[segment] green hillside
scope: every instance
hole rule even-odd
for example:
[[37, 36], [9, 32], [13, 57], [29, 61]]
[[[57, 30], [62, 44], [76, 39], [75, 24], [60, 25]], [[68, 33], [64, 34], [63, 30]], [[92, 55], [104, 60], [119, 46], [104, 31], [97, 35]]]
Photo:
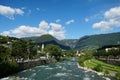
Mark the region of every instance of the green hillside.
[[119, 45], [120, 43], [120, 32], [118, 32], [116, 33], [102, 34], [89, 36], [85, 36], [79, 39], [77, 43], [76, 44], [75, 49], [96, 49], [106, 45]]
[[36, 44], [34, 45], [39, 45], [46, 44], [44, 45], [50, 44], [54, 44], [59, 46], [63, 49], [69, 50], [70, 48], [70, 47], [66, 45], [62, 42], [54, 37], [48, 34], [44, 35], [35, 37], [31, 37], [23, 38], [25, 40], [31, 40]]

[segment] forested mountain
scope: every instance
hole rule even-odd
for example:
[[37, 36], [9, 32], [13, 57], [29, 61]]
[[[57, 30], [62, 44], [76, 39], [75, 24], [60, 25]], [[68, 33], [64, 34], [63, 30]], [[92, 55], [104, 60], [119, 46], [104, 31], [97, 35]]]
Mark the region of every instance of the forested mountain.
[[39, 45], [46, 44], [44, 45], [51, 44], [58, 45], [59, 46], [63, 49], [68, 50], [70, 49], [70, 47], [66, 45], [61, 41], [52, 36], [48, 34], [44, 35], [35, 37], [31, 37], [23, 38], [25, 40], [30, 40], [34, 42], [36, 46], [37, 45]]
[[118, 32], [116, 33], [102, 34], [97, 35], [85, 36], [79, 39], [77, 43], [76, 44], [75, 49], [96, 49], [106, 45], [119, 45], [120, 43], [120, 32]]
[[84, 36], [79, 39], [69, 39], [59, 40], [48, 34], [47, 35], [43, 35], [39, 37], [33, 37], [23, 38], [26, 40], [30, 40], [35, 41], [33, 42], [37, 45], [41, 45], [43, 42], [46, 46], [46, 44], [52, 44], [59, 45], [61, 48], [66, 49], [71, 49], [69, 48], [79, 50], [83, 49], [87, 50], [85, 49], [97, 49], [103, 46], [110, 45], [119, 45], [120, 43], [120, 32], [118, 32], [116, 33], [102, 34], [93, 35], [85, 36]]
[[65, 39], [60, 41], [66, 45], [71, 47], [71, 49], [74, 49], [78, 40], [79, 39]]

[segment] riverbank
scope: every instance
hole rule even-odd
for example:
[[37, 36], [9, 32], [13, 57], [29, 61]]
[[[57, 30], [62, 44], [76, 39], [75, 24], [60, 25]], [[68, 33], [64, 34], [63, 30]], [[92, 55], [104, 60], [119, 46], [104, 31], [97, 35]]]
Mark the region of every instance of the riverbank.
[[[11, 73], [7, 72], [9, 73], [5, 73], [2, 75], [0, 75], [0, 78], [5, 78], [3, 77], [11, 76], [24, 70], [25, 70], [36, 67], [37, 66], [45, 65], [53, 63], [55, 63], [55, 59], [51, 58], [37, 58], [39, 59], [26, 60], [19, 62], [17, 62], [17, 65], [19, 65], [15, 68], [14, 69], [13, 73], [11, 69]], [[3, 70], [4, 70], [4, 69], [3, 68]]]
[[102, 72], [98, 72], [93, 70], [89, 68], [80, 66], [78, 62], [77, 64], [78, 68], [85, 70], [85, 72], [91, 72], [89, 71], [96, 73], [98, 75], [103, 76], [103, 78], [107, 80], [112, 80], [110, 78], [106, 77], [104, 77], [104, 73]]

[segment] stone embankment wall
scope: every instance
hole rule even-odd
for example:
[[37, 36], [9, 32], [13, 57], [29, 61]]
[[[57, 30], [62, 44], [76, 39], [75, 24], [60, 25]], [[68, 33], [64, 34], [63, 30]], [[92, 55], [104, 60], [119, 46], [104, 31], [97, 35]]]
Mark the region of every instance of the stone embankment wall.
[[120, 59], [115, 59], [111, 58], [111, 59], [102, 58], [98, 58], [98, 59], [107, 63], [108, 63], [120, 66]]
[[18, 71], [20, 71], [31, 68], [42, 65], [51, 64], [49, 63], [54, 63], [55, 62], [54, 59], [45, 59], [47, 60], [43, 60], [31, 61], [18, 63]]

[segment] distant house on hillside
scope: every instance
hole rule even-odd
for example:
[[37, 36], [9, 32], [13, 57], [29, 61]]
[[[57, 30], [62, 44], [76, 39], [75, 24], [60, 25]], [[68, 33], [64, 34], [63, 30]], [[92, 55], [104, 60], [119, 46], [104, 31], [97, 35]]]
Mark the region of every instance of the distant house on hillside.
[[97, 51], [101, 50], [105, 50], [107, 52], [113, 49], [114, 50], [119, 50], [120, 49], [120, 45], [107, 45], [102, 47], [98, 49], [97, 50]]
[[79, 49], [76, 54], [76, 56], [81, 56], [79, 55], [84, 54], [83, 51], [79, 51]]

